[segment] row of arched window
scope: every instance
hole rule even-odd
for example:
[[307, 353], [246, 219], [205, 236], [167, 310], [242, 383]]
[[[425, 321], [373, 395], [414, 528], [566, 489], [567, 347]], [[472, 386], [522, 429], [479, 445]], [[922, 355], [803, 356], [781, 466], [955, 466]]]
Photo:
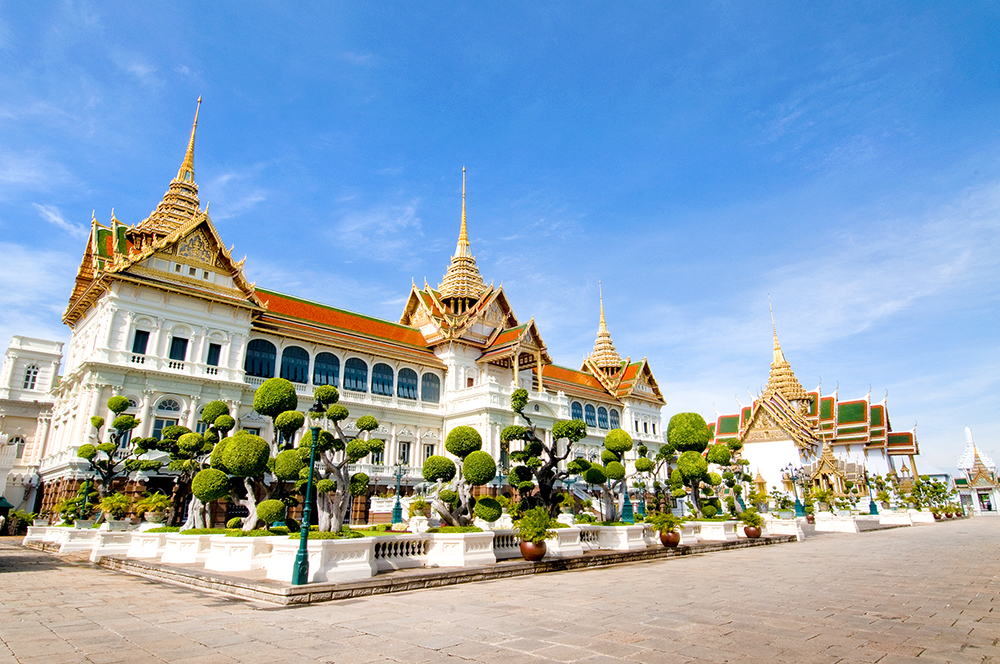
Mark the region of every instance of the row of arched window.
[[[412, 368], [401, 368], [397, 375], [389, 364], [378, 362], [371, 369], [371, 393], [390, 397], [395, 393], [398, 398], [416, 400], [419, 396], [422, 401], [436, 403], [440, 401], [440, 378], [432, 373], [424, 373], [420, 378]], [[277, 358], [277, 348], [272, 343], [264, 339], [254, 339], [248, 343], [244, 369], [247, 375], [264, 378], [274, 377]], [[282, 350], [279, 376], [295, 383], [308, 384], [310, 375], [310, 355], [304, 348], [291, 346]], [[330, 385], [339, 387], [341, 363], [339, 357], [330, 352], [319, 352], [312, 360], [312, 385]], [[360, 358], [349, 358], [344, 362], [342, 388], [349, 391], [368, 392], [368, 364]]]
[[588, 404], [584, 406], [579, 402], [575, 401], [571, 403], [571, 419], [584, 420], [587, 426], [603, 429], [615, 429], [620, 427], [620, 415], [618, 411], [613, 408], [609, 410], [602, 406], [596, 408], [592, 405]]

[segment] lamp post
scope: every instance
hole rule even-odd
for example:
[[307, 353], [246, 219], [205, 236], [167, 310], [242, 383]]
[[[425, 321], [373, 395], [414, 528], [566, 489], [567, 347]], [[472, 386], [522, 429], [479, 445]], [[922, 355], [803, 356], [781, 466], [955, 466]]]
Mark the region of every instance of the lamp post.
[[875, 516], [879, 514], [873, 494], [873, 489], [872, 484], [870, 478], [866, 478], [866, 485], [868, 489], [870, 505], [869, 503], [869, 514]]
[[[308, 583], [309, 571], [308, 551], [307, 550], [312, 512], [311, 501], [316, 450], [318, 446], [320, 426], [311, 426], [312, 442], [310, 453], [309, 469], [306, 488], [302, 522], [300, 528], [300, 537], [299, 546], [293, 571], [292, 585], [303, 585]], [[321, 402], [317, 400], [309, 411], [314, 420], [323, 416], [325, 410]]]
[[[782, 469], [783, 476], [793, 483], [793, 487], [797, 486], [802, 488], [804, 493], [804, 487], [802, 484], [804, 477], [801, 467], [795, 467], [790, 463]], [[796, 517], [801, 517], [806, 515], [804, 507], [799, 498], [798, 491], [793, 490], [795, 501], [794, 508]]]
[[645, 497], [645, 482], [636, 482], [634, 486], [638, 491], [638, 515], [644, 519], [646, 515]]
[[626, 523], [633, 524], [635, 523], [634, 513], [628, 490], [627, 481], [623, 480], [623, 486], [624, 500], [622, 512], [622, 521]]
[[396, 470], [394, 474], [396, 481], [396, 498], [392, 513], [392, 518], [391, 523], [394, 525], [402, 522], [402, 508], [400, 499], [401, 485], [401, 480], [405, 470], [405, 466], [402, 459], [395, 464]]

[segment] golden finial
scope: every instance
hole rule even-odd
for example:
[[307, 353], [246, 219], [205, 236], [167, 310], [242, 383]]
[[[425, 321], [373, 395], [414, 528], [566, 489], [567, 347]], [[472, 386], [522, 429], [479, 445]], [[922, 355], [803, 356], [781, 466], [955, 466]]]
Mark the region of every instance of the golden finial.
[[183, 181], [194, 181], [194, 166], [193, 159], [196, 131], [202, 98], [200, 95], [197, 101], [197, 106], [188, 147], [184, 160], [178, 173], [177, 179]]
[[605, 317], [603, 305], [603, 296], [602, 283], [599, 279], [599, 287], [600, 309], [600, 314], [599, 331], [605, 331], [607, 330]]
[[462, 203], [461, 216], [460, 235], [456, 252], [456, 256], [471, 256], [471, 249], [467, 232], [466, 209], [466, 169], [463, 164]]
[[609, 373], [615, 371], [620, 367], [621, 359], [615, 348], [607, 327], [603, 306], [603, 293], [602, 282], [599, 280], [600, 314], [599, 329], [593, 350], [590, 357], [596, 366], [602, 370]]
[[[460, 234], [455, 252], [439, 288], [440, 295], [443, 300], [450, 300], [452, 305], [462, 310], [472, 302], [479, 299], [487, 288], [480, 274], [472, 253], [467, 231], [465, 199], [465, 186], [466, 170], [463, 165], [462, 211], [461, 216]], [[458, 303], [461, 299], [465, 303]]]

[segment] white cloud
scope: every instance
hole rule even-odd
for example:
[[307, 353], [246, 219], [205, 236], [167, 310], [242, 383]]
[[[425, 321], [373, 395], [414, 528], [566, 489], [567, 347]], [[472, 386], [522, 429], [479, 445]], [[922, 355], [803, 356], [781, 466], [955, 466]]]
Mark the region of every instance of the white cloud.
[[61, 212], [56, 206], [33, 203], [32, 205], [43, 219], [69, 233], [74, 237], [83, 238], [88, 235], [88, 229], [80, 225], [74, 224], [65, 219]]
[[375, 64], [375, 56], [370, 53], [361, 53], [345, 52], [342, 57], [352, 64], [362, 66], [369, 66]]
[[59, 322], [72, 288], [78, 258], [65, 253], [45, 250], [37, 250], [13, 243], [0, 243], [0, 252], [6, 259], [0, 262], [0, 281], [3, 285], [0, 294], [0, 341], [6, 343], [14, 334], [65, 341], [70, 332]]
[[417, 213], [419, 198], [400, 204], [382, 204], [370, 209], [345, 213], [335, 227], [335, 238], [340, 245], [352, 247], [352, 254], [370, 259], [397, 263], [401, 265], [414, 264], [414, 254], [421, 251], [423, 233], [421, 221]]
[[31, 191], [49, 191], [55, 188], [75, 183], [75, 179], [61, 163], [52, 160], [37, 152], [27, 152], [23, 153], [3, 152], [0, 156], [0, 199], [8, 198], [19, 189]]

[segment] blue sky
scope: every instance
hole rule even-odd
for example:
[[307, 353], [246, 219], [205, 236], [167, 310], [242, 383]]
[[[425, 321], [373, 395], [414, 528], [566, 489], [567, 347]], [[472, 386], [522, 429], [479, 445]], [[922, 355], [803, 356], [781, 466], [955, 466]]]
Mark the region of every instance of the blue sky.
[[742, 3], [295, 3], [0, 3], [0, 252], [0, 333], [69, 339], [61, 320], [92, 214], [138, 224], [153, 209], [180, 165], [198, 95], [203, 95], [195, 161], [202, 202], [257, 284], [363, 313], [397, 320], [412, 279], [438, 284], [458, 237], [462, 165], [468, 168], [468, 214], [472, 246], [485, 280], [503, 284], [520, 319], [534, 317], [556, 363], [577, 367], [596, 337], [599, 281], [603, 282], [608, 327], [622, 356], [647, 357], [669, 404], [665, 411], [730, 412], [765, 385], [771, 358], [770, 292], [783, 349], [804, 386], [878, 401], [887, 393], [892, 426], [905, 431], [916, 423], [924, 467], [954, 468], [968, 424], [987, 453], [1000, 460], [1000, 357], [997, 328], [1000, 293], [1000, 11], [994, 3]]

